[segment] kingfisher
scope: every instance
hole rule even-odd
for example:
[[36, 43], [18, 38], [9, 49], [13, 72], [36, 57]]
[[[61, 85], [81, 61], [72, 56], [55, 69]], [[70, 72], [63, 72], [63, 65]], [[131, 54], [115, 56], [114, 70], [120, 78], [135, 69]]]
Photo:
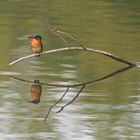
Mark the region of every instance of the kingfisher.
[[34, 80], [34, 84], [32, 84], [31, 89], [31, 98], [30, 102], [36, 104], [38, 104], [40, 101], [40, 99], [42, 91], [42, 86], [40, 85], [39, 80]]
[[43, 51], [42, 37], [39, 35], [34, 35], [36, 36], [32, 36], [28, 37], [31, 39], [31, 45], [32, 53], [36, 54], [34, 55], [37, 56], [39, 57], [41, 52]]

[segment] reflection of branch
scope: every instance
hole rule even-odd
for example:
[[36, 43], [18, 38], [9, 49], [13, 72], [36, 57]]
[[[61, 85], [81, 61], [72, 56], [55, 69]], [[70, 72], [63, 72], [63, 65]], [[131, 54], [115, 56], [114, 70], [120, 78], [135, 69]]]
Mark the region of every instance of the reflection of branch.
[[[56, 49], [53, 50], [45, 51], [39, 54], [41, 55], [53, 53], [65, 51], [75, 50], [76, 51], [85, 51], [92, 52], [103, 55], [115, 60], [125, 64], [130, 65], [136, 66], [136, 63], [132, 62], [129, 61], [114, 55], [110, 53], [104, 51], [91, 48], [88, 48], [84, 49], [80, 47], [68, 47], [64, 48]], [[18, 59], [8, 64], [11, 65], [12, 65], [18, 62], [28, 58], [34, 57], [36, 54], [33, 54], [26, 56]]]
[[[50, 107], [45, 117], [44, 121], [45, 123], [49, 115], [53, 108], [54, 107], [63, 100], [64, 96], [68, 93], [69, 89], [73, 87], [81, 87], [77, 94], [75, 95], [73, 99], [66, 104], [61, 107], [56, 113], [58, 113], [62, 111], [66, 107], [72, 103], [77, 99], [79, 95], [83, 90], [85, 87], [91, 84], [99, 83], [100, 82], [104, 80], [114, 76], [130, 69], [131, 68], [133, 68], [133, 66], [128, 66], [121, 69], [117, 70], [116, 71], [102, 77], [94, 80], [82, 83], [69, 85], [60, 85], [45, 83], [41, 83], [41, 82], [38, 84], [43, 85], [51, 86], [60, 87], [65, 87], [67, 88], [63, 95], [62, 96], [56, 103], [51, 106]], [[32, 83], [30, 84], [34, 83], [34, 82], [27, 80], [26, 80], [12, 76], [8, 76], [19, 81], [25, 82], [28, 83]]]
[[116, 71], [112, 73], [98, 79], [91, 81], [90, 81], [86, 83], [81, 84], [81, 88], [80, 89], [74, 98], [69, 102], [61, 107], [56, 113], [59, 113], [64, 110], [65, 106], [66, 107], [75, 101], [78, 97], [81, 92], [82, 92], [86, 85], [91, 84], [92, 82], [92, 84], [106, 79], [110, 77], [125, 71], [131, 68], [129, 67], [131, 66], [127, 67], [126, 67], [122, 69]]
[[69, 90], [69, 86], [61, 97], [53, 106], [54, 107], [55, 106], [62, 101], [62, 100]]
[[[63, 95], [61, 97], [56, 103], [51, 106], [50, 107], [45, 117], [44, 121], [45, 123], [49, 115], [53, 108], [54, 107], [59, 103], [61, 102], [64, 97], [67, 93], [69, 89], [70, 88], [67, 88]], [[59, 110], [55, 113], [59, 113], [60, 112], [66, 107], [76, 100], [79, 95], [83, 90], [85, 87], [85, 85], [83, 85], [74, 98], [69, 102], [60, 108], [60, 110]]]
[[[132, 66], [128, 66], [123, 68], [122, 68], [118, 70], [116, 70], [116, 71], [106, 75], [100, 78], [86, 82], [74, 84], [69, 85], [71, 84], [66, 85], [56, 84], [48, 83], [44, 83], [40, 82], [39, 84], [48, 86], [57, 87], [64, 87], [68, 88], [75, 87], [79, 87], [83, 85], [87, 85], [85, 86], [96, 83], [109, 78], [116, 75], [128, 70], [134, 67]], [[29, 83], [33, 84], [35, 82], [23, 79], [13, 76], [10, 75], [9, 77], [14, 79], [20, 81], [27, 83]]]
[[[27, 80], [13, 76], [14, 75], [9, 75], [10, 78], [23, 82], [27, 83], [34, 84], [34, 81]], [[40, 82], [39, 84], [48, 86], [57, 87], [69, 87], [69, 85], [63, 85], [65, 86], [61, 85], [54, 84], [48, 83], [44, 83]], [[36, 82], [36, 84], [37, 84], [37, 83]]]
[[51, 106], [50, 107], [45, 117], [44, 121], [45, 123], [49, 115], [52, 110], [52, 108], [56, 106], [57, 104], [61, 102], [64, 97], [67, 93], [69, 89], [69, 87], [68, 87], [62, 96], [56, 103]]
[[63, 109], [72, 103], [77, 99], [79, 95], [83, 90], [85, 87], [85, 85], [82, 85], [80, 89], [74, 98], [69, 102], [60, 108], [61, 109], [56, 112], [57, 113], [58, 113], [62, 111], [63, 110], [65, 110]]
[[132, 68], [134, 66], [128, 66], [123, 68], [122, 68], [118, 70], [116, 70], [116, 71], [102, 77], [92, 81], [89, 81], [85, 83], [83, 83], [87, 85], [99, 82], [109, 78], [116, 75], [126, 71]]

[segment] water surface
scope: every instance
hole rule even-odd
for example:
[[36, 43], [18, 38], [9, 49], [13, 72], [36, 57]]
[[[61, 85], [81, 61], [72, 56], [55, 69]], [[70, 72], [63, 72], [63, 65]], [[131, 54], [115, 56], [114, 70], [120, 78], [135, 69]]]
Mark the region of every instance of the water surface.
[[[44, 0], [35, 2], [30, 0], [5, 0], [0, 3], [0, 38], [1, 46], [0, 57], [0, 116], [1, 120], [0, 131], [0, 138], [3, 140], [44, 140], [48, 139], [53, 140], [139, 140], [140, 134], [140, 80], [139, 68], [133, 68], [110, 78], [88, 86], [82, 91], [77, 99], [60, 113], [51, 113], [44, 124], [44, 119], [48, 111], [50, 106], [54, 104], [63, 94], [67, 89], [63, 87], [53, 87], [42, 85], [42, 92], [40, 104], [36, 104], [28, 103], [31, 97], [30, 93], [32, 84], [16, 80], [8, 76], [11, 75], [30, 81], [37, 79], [42, 83], [65, 84], [81, 83], [97, 79], [124, 67], [125, 65], [97, 54], [77, 51], [63, 52], [55, 53], [41, 56], [39, 59], [34, 57], [20, 62], [12, 66], [7, 65], [12, 61], [26, 55], [31, 54], [30, 42], [26, 37], [33, 34], [41, 34], [43, 38], [44, 50], [58, 49], [65, 46], [64, 42], [52, 33], [48, 31], [46, 20], [53, 26], [75, 37], [88, 47], [106, 51], [131, 61], [138, 62], [140, 58], [139, 54], [140, 50], [140, 27], [140, 2], [137, 0], [121, 0], [116, 1], [106, 0], [89, 0], [85, 1], [75, 0], [68, 1]], [[61, 106], [69, 102], [76, 94], [81, 87], [69, 88], [69, 91], [62, 101], [57, 106], [54, 111], [59, 110]], [[69, 45], [74, 46], [79, 45], [66, 37]]]

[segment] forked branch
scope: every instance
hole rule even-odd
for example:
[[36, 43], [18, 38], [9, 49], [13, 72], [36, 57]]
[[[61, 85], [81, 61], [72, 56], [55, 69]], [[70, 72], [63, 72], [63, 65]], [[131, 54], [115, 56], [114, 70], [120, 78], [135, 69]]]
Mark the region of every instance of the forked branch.
[[[51, 28], [50, 24], [49, 26], [48, 24], [49, 28], [49, 31], [53, 32], [56, 36], [57, 35], [66, 45], [67, 43], [63, 36], [61, 35], [63, 35], [70, 38], [71, 39], [77, 43], [79, 43], [77, 44], [81, 47], [68, 47], [57, 49], [46, 51], [43, 52], [39, 55], [43, 55], [53, 53], [65, 51], [84, 51], [91, 52], [103, 55], [110, 58], [125, 64], [130, 65], [137, 66], [137, 64], [135, 63], [122, 58], [114, 55], [110, 53], [104, 51], [91, 48], [89, 48], [82, 44], [79, 40], [68, 34], [64, 32], [57, 30], [57, 28]], [[32, 55], [25, 56], [14, 61], [8, 64], [11, 65], [12, 65], [23, 60], [36, 56], [36, 54], [30, 54]]]

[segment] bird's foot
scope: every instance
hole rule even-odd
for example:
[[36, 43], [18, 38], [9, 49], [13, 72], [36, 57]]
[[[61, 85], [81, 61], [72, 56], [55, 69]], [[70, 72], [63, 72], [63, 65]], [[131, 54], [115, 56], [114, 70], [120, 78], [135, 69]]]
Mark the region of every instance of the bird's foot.
[[40, 57], [40, 53], [36, 53], [35, 56], [36, 57]]

